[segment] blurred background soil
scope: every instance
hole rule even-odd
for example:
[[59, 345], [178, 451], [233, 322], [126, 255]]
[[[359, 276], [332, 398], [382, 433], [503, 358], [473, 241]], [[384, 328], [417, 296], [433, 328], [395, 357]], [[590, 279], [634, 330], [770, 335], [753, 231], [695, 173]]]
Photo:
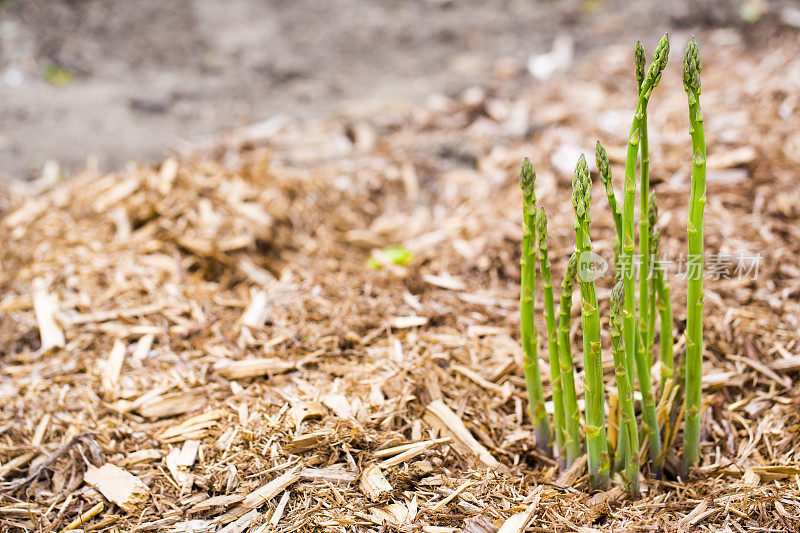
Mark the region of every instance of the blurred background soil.
[[185, 150], [239, 126], [283, 114], [299, 118], [333, 113], [347, 102], [379, 102], [397, 98], [418, 101], [438, 92], [452, 97], [475, 85], [493, 94], [509, 94], [536, 83], [536, 77], [547, 77], [553, 65], [562, 69], [594, 47], [643, 39], [652, 42], [664, 31], [724, 26], [745, 32], [754, 47], [769, 46], [776, 17], [785, 25], [792, 25], [795, 2], [760, 0], [679, 0], [656, 2], [645, 0], [373, 0], [369, 1], [247, 0], [0, 0], [0, 176], [38, 176], [46, 160], [56, 160], [69, 173], [84, 165], [89, 155], [96, 155], [100, 170], [116, 170], [130, 160], [153, 162], [176, 150]]

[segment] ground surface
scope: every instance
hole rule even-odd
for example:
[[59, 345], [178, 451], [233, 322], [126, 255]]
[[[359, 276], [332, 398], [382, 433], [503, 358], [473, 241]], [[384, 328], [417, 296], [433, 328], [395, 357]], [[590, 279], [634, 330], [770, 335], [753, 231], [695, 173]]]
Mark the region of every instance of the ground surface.
[[[350, 106], [334, 116], [269, 121], [194, 155], [108, 174], [90, 169], [65, 182], [50, 170], [37, 182], [7, 182], [0, 198], [0, 295], [0, 527], [10, 531], [59, 531], [68, 527], [96, 531], [380, 531], [492, 533], [521, 512], [532, 530], [795, 531], [800, 527], [800, 307], [798, 163], [800, 104], [800, 36], [795, 28], [778, 23], [746, 29], [695, 28], [703, 55], [703, 108], [708, 141], [707, 261], [703, 431], [700, 463], [687, 481], [674, 474], [681, 447], [680, 418], [664, 416], [667, 453], [664, 479], [644, 481], [641, 500], [628, 500], [619, 488], [590, 495], [582, 463], [564, 473], [532, 445], [518, 340], [520, 201], [517, 173], [523, 155], [531, 157], [538, 171], [537, 195], [550, 217], [550, 246], [556, 288], [572, 246], [571, 175], [579, 152], [592, 155], [597, 137], [606, 142], [618, 191], [634, 93], [630, 44], [589, 50], [571, 69], [511, 94], [469, 91], [456, 98]], [[661, 208], [662, 253], [672, 259], [675, 353], [684, 352], [685, 284], [674, 271], [684, 250], [691, 153], [679, 63], [689, 29], [672, 32], [673, 58], [650, 105], [652, 179]], [[592, 231], [596, 252], [609, 259], [613, 234], [603, 192], [595, 182]], [[400, 243], [415, 254], [403, 268], [387, 262], [379, 250]], [[579, 384], [583, 372], [576, 292], [571, 337]], [[604, 325], [611, 273], [597, 281]], [[609, 391], [613, 391], [613, 369], [605, 337], [604, 368]], [[537, 294], [539, 332], [545, 330]], [[385, 267], [369, 268], [370, 256]]]
[[[519, 193], [516, 175], [523, 154], [537, 164], [537, 195], [550, 214], [550, 243], [556, 287], [573, 242], [569, 190], [576, 153], [592, 154], [595, 138], [606, 140], [618, 189], [632, 99], [631, 48], [611, 46], [593, 52], [571, 69], [511, 98], [472, 92], [460, 100], [433, 98], [425, 104], [361, 105], [332, 118], [274, 122], [241, 132], [235, 140], [207, 152], [110, 175], [89, 171], [67, 182], [12, 184], [3, 196], [1, 304], [0, 523], [11, 531], [51, 531], [83, 524], [90, 530], [191, 531], [292, 531], [494, 531], [514, 514], [527, 512], [534, 530], [657, 530], [796, 531], [800, 523], [800, 328], [798, 252], [800, 69], [797, 30], [775, 27], [767, 47], [753, 48], [747, 35], [727, 29], [698, 31], [703, 60], [703, 107], [710, 146], [706, 241], [709, 269], [728, 274], [706, 282], [705, 405], [700, 464], [688, 481], [675, 479], [681, 429], [666, 417], [665, 434], [677, 436], [668, 447], [664, 481], [646, 481], [642, 500], [627, 501], [619, 488], [590, 496], [584, 469], [561, 472], [531, 444], [518, 346]], [[674, 57], [650, 106], [652, 180], [661, 205], [662, 253], [677, 259], [684, 249], [690, 151], [679, 58], [688, 33], [673, 33]], [[595, 187], [593, 235], [597, 253], [609, 257], [612, 233], [602, 191]], [[376, 249], [400, 243], [416, 254], [408, 265], [371, 270], [366, 262]], [[683, 353], [684, 285], [677, 275], [673, 283], [675, 352]], [[598, 281], [602, 320], [606, 319], [610, 273]], [[735, 273], [740, 258], [760, 257], [758, 272]], [[573, 308], [573, 351], [580, 347], [577, 300]], [[613, 390], [612, 364], [606, 348], [606, 379]]]
[[[131, 160], [152, 162], [232, 128], [279, 114], [304, 117], [328, 114], [346, 101], [380, 101], [400, 97], [421, 101], [431, 93], [455, 94], [474, 84], [510, 93], [532, 82], [529, 75], [515, 75], [531, 55], [549, 52], [557, 36], [571, 36], [578, 57], [597, 44], [655, 37], [667, 29], [704, 25], [741, 25], [737, 1], [719, 0], [663, 2], [609, 0], [599, 1], [530, 1], [516, 0], [458, 1], [338, 0], [334, 2], [231, 0], [174, 0], [166, 3], [159, 0], [6, 0], [0, 3], [0, 176], [38, 176], [45, 161], [58, 160], [70, 173], [85, 164], [88, 155], [96, 155], [103, 171], [119, 169]], [[52, 85], [43, 75], [50, 65], [67, 69], [74, 79], [66, 85]]]

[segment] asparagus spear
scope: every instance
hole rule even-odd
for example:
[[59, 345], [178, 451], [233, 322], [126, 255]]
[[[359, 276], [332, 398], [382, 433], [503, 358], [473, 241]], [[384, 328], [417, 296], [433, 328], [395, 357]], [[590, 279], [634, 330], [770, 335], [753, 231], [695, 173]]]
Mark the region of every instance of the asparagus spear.
[[558, 343], [558, 330], [557, 326], [551, 276], [551, 265], [547, 245], [547, 214], [542, 206], [536, 214], [536, 236], [539, 249], [539, 260], [544, 298], [549, 360], [551, 372], [551, 387], [554, 405], [554, 422], [555, 448], [561, 466], [566, 466], [565, 434], [564, 413], [565, 414]]
[[638, 89], [641, 92], [642, 85], [645, 79], [646, 71], [646, 56], [644, 48], [640, 41], [638, 39], [635, 45], [634, 56], [635, 71]]
[[653, 354], [655, 327], [656, 294], [655, 281], [655, 270], [658, 251], [658, 243], [653, 243], [653, 238], [657, 231], [656, 225], [658, 216], [658, 208], [655, 194], [651, 194], [647, 216], [648, 220], [649, 246], [648, 252], [649, 258], [648, 264], [649, 268], [648, 276], [650, 281], [649, 286], [650, 290], [648, 294], [649, 300], [648, 299], [649, 319], [647, 324], [646, 347], [647, 353]]
[[584, 353], [585, 383], [585, 426], [591, 489], [604, 489], [609, 483], [609, 469], [606, 436], [604, 404], [604, 387], [601, 354], [601, 345], [600, 324], [595, 286], [591, 273], [582, 268], [591, 259], [589, 253], [592, 249], [589, 229], [590, 225], [591, 189], [592, 185], [585, 157], [581, 155], [574, 174], [572, 203], [575, 211], [576, 248], [579, 254], [579, 271], [578, 278], [582, 302], [583, 349]]
[[[673, 332], [673, 313], [670, 298], [670, 288], [665, 279], [663, 269], [657, 267], [654, 272], [654, 292], [657, 293], [658, 301], [657, 307], [660, 319], [660, 350], [661, 372], [660, 388], [662, 395], [666, 394], [665, 385], [668, 379], [674, 379]], [[651, 240], [651, 246], [655, 251], [656, 258], [660, 239], [660, 232], [655, 228]]]
[[[650, 234], [649, 213], [650, 209], [649, 194], [649, 152], [647, 106], [649, 98], [643, 101], [641, 108], [641, 115], [639, 133], [639, 138], [641, 160], [640, 165], [640, 213], [639, 236], [639, 252], [641, 260], [639, 280], [639, 326], [641, 339], [647, 341], [649, 337], [648, 333], [651, 328], [652, 315], [650, 311]], [[644, 48], [638, 40], [635, 52], [636, 75], [640, 93], [644, 80], [641, 75], [644, 70]], [[645, 356], [649, 358], [651, 364], [653, 359], [651, 347], [649, 343], [645, 347]], [[654, 62], [658, 58], [654, 57]]]
[[[657, 86], [668, 58], [669, 48], [668, 35], [665, 34], [657, 48], [651, 65], [641, 84], [636, 110], [630, 132], [626, 160], [623, 212], [623, 243], [620, 258], [625, 289], [623, 323], [623, 332], [626, 351], [626, 359], [631, 360], [636, 359], [636, 367], [643, 399], [643, 431], [649, 439], [651, 458], [658, 459], [661, 450], [660, 433], [657, 429], [657, 416], [650, 383], [650, 368], [645, 351], [637, 346], [635, 289], [633, 259], [635, 249], [633, 232], [634, 220], [634, 207], [636, 192], [636, 164], [640, 139], [640, 130], [647, 103], [653, 89]], [[637, 76], [640, 69], [637, 64]]]
[[[625, 428], [626, 450], [639, 450], [639, 443], [634, 409], [633, 388], [630, 379], [632, 375], [628, 374], [625, 363], [625, 352], [624, 341], [622, 337], [622, 311], [624, 295], [624, 286], [622, 280], [615, 285], [611, 295], [611, 316], [610, 323], [612, 347], [620, 408], [620, 429]], [[638, 493], [638, 468], [637, 453], [626, 453], [623, 462], [628, 491], [634, 494]]]
[[[596, 144], [595, 156], [601, 179], [605, 187], [607, 199], [612, 212], [614, 224], [617, 234], [614, 241], [615, 280], [619, 281], [622, 276], [622, 270], [619, 258], [623, 227], [622, 214], [619, 207], [614, 190], [607, 152], [599, 139]], [[625, 433], [626, 429], [625, 425], [620, 425], [616, 450], [615, 469], [622, 467], [626, 459], [628, 438]], [[634, 373], [633, 367], [634, 363], [632, 359], [625, 358], [626, 369], [633, 385]], [[637, 42], [637, 52], [640, 48], [644, 54], [641, 44]], [[637, 58], [637, 79], [639, 75], [639, 64]], [[643, 77], [644, 65], [642, 61], [641, 67]]]
[[613, 220], [616, 232], [614, 244], [615, 277], [619, 278], [620, 273], [619, 268], [619, 250], [622, 240], [622, 214], [617, 202], [612, 179], [607, 152], [602, 143], [598, 140], [596, 144], [595, 158], [602, 182], [604, 186], [609, 205], [612, 212]]
[[570, 465], [578, 458], [580, 451], [579, 414], [575, 384], [573, 361], [573, 357], [570, 340], [570, 331], [572, 296], [578, 261], [578, 253], [574, 252], [570, 257], [563, 279], [561, 289], [559, 316], [558, 343], [560, 355], [560, 372], [563, 384], [563, 394], [565, 418], [565, 432], [566, 466]]
[[689, 268], [687, 300], [686, 353], [686, 393], [682, 474], [686, 475], [696, 461], [699, 449], [700, 433], [702, 363], [703, 337], [703, 307], [704, 303], [703, 280], [703, 217], [706, 200], [706, 146], [703, 123], [703, 117], [699, 102], [701, 64], [697, 42], [692, 38], [687, 45], [684, 61], [684, 86], [688, 97], [690, 128], [693, 154], [692, 163], [690, 209], [687, 229]]
[[[637, 83], [637, 94], [641, 93], [643, 84], [646, 77], [646, 56], [644, 48], [640, 41], [637, 40], [634, 51], [634, 60], [635, 72]], [[629, 453], [627, 446], [628, 446], [629, 439], [626, 433], [627, 429], [624, 425], [621, 425], [619, 435], [616, 458], [616, 469], [622, 468], [628, 459]], [[625, 361], [632, 386], [635, 379], [635, 375], [633, 370], [634, 362], [634, 358], [632, 354], [636, 353], [638, 349], [637, 343], [639, 336], [637, 335], [634, 339], [633, 348], [626, 354]], [[623, 278], [623, 267], [617, 258], [618, 271], [615, 278], [618, 281]], [[633, 268], [633, 256], [631, 255], [630, 259], [627, 263], [628, 268]], [[642, 121], [646, 121], [646, 105], [645, 103], [643, 116], [641, 118]], [[618, 231], [622, 236], [623, 228], [621, 223]], [[623, 201], [625, 201], [625, 190], [623, 187]], [[639, 450], [634, 450], [632, 453], [636, 454]], [[622, 243], [622, 238], [620, 235], [620, 243]], [[627, 160], [626, 162], [626, 173], [627, 171]], [[641, 139], [636, 139], [637, 143]]]
[[521, 339], [524, 357], [523, 365], [529, 402], [529, 409], [532, 422], [534, 424], [537, 444], [540, 448], [549, 452], [551, 439], [550, 428], [544, 405], [544, 395], [538, 363], [538, 344], [533, 312], [536, 276], [535, 226], [534, 222], [536, 201], [534, 188], [535, 172], [529, 159], [525, 158], [521, 169], [520, 182], [523, 194], [523, 231], [521, 265], [521, 290], [520, 301]]

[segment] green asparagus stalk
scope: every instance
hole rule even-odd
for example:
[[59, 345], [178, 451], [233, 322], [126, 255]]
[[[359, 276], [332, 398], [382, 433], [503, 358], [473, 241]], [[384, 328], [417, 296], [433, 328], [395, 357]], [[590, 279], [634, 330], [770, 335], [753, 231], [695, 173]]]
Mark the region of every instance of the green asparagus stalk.
[[[648, 211], [649, 179], [649, 148], [647, 118], [647, 111], [648, 97], [641, 107], [641, 115], [639, 133], [639, 141], [641, 157], [641, 167], [640, 214], [641, 218], [640, 223], [639, 244], [640, 254], [644, 256], [648, 247], [642, 237], [642, 225], [644, 221], [644, 216]], [[634, 52], [634, 63], [638, 90], [640, 94], [645, 78], [646, 55], [643, 45], [637, 40]], [[641, 288], [643, 282], [647, 278], [642, 274], [648, 272], [649, 262], [643, 256], [640, 274], [640, 303], [648, 301], [646, 291], [642, 292]], [[648, 310], [642, 309], [640, 313], [640, 319], [644, 321]]]
[[[619, 259], [623, 227], [622, 215], [615, 195], [607, 152], [602, 144], [598, 139], [595, 154], [596, 162], [612, 214], [616, 233], [614, 245], [615, 280], [619, 281], [622, 276], [622, 270]], [[619, 429], [615, 463], [615, 469], [621, 468], [626, 459], [628, 438], [626, 434], [626, 426], [621, 424]], [[625, 358], [626, 369], [632, 383], [634, 374], [634, 360]], [[637, 65], [637, 77], [638, 75], [638, 63]], [[642, 45], [637, 43], [640, 48]], [[644, 63], [641, 68], [644, 69]]]
[[627, 372], [625, 361], [625, 350], [622, 332], [622, 311], [624, 296], [624, 283], [620, 281], [615, 286], [611, 295], [611, 316], [610, 323], [612, 347], [620, 408], [620, 430], [625, 427], [626, 449], [623, 464], [627, 485], [627, 490], [634, 494], [638, 494], [638, 467], [637, 454], [626, 452], [630, 450], [639, 451], [639, 442], [634, 409], [633, 387], [630, 379], [632, 375]]
[[699, 102], [700, 92], [700, 74], [702, 67], [697, 43], [693, 37], [687, 45], [684, 61], [684, 85], [688, 98], [690, 127], [693, 155], [692, 161], [690, 206], [687, 230], [688, 236], [688, 274], [686, 344], [686, 393], [682, 474], [686, 475], [696, 461], [698, 455], [700, 438], [701, 395], [703, 338], [703, 307], [704, 303], [703, 280], [703, 218], [706, 199], [706, 146], [703, 123], [703, 117]]
[[538, 210], [536, 217], [536, 235], [539, 252], [539, 260], [544, 298], [549, 360], [551, 372], [551, 387], [554, 406], [554, 413], [553, 420], [554, 424], [555, 448], [561, 466], [566, 466], [565, 433], [565, 414], [558, 342], [558, 330], [556, 318], [551, 276], [551, 266], [547, 244], [547, 216], [543, 207]]
[[[649, 98], [645, 98], [641, 107], [641, 115], [639, 132], [640, 156], [640, 213], [639, 236], [639, 252], [641, 259], [639, 282], [639, 319], [640, 337], [646, 342], [649, 338], [648, 332], [651, 328], [652, 315], [650, 311], [650, 245], [649, 212], [650, 208], [649, 197], [649, 149], [647, 107]], [[644, 81], [642, 74], [644, 70], [644, 48], [638, 40], [634, 55], [637, 81], [640, 92]], [[653, 359], [651, 347], [649, 343], [645, 347], [645, 356], [649, 358], [651, 364]], [[654, 56], [654, 61], [658, 59]]]
[[[650, 383], [650, 363], [643, 347], [638, 347], [636, 327], [635, 277], [633, 265], [635, 248], [633, 231], [634, 221], [634, 208], [636, 193], [636, 164], [639, 145], [641, 138], [640, 131], [647, 104], [652, 91], [657, 85], [667, 61], [669, 50], [668, 36], [664, 35], [655, 52], [653, 62], [641, 84], [636, 111], [630, 131], [626, 161], [623, 209], [623, 244], [620, 259], [625, 289], [623, 321], [623, 333], [627, 359], [636, 359], [636, 368], [643, 400], [643, 418], [642, 429], [650, 444], [650, 458], [658, 459], [661, 449], [656, 410]], [[637, 63], [637, 77], [640, 69]], [[644, 298], [643, 302], [650, 301]]]
[[551, 432], [544, 405], [544, 395], [538, 363], [538, 344], [533, 312], [536, 276], [535, 222], [536, 201], [534, 188], [535, 172], [530, 161], [525, 157], [521, 170], [520, 182], [523, 194], [523, 231], [521, 265], [521, 291], [520, 302], [521, 340], [524, 354], [523, 367], [529, 401], [530, 416], [535, 429], [537, 445], [543, 450], [550, 451]]
[[619, 278], [620, 273], [619, 264], [619, 252], [622, 239], [622, 214], [617, 202], [613, 186], [613, 182], [607, 152], [599, 139], [596, 143], [596, 149], [595, 153], [596, 163], [599, 170], [601, 181], [603, 183], [608, 201], [611, 210], [616, 233], [614, 244], [614, 255], [615, 277]]
[[[662, 268], [658, 267], [654, 270], [654, 291], [657, 295], [658, 302], [657, 306], [660, 319], [660, 334], [659, 332], [661, 371], [660, 388], [662, 395], [667, 394], [665, 387], [667, 380], [674, 380], [673, 330], [673, 313], [670, 298], [670, 287], [666, 282], [664, 273]], [[660, 233], [657, 229], [652, 232], [651, 244], [657, 256], [660, 239]]]
[[649, 267], [649, 272], [648, 276], [650, 282], [648, 298], [649, 320], [647, 324], [646, 349], [649, 354], [653, 354], [655, 327], [656, 296], [655, 279], [655, 273], [658, 250], [658, 243], [653, 243], [653, 237], [658, 231], [656, 227], [658, 215], [658, 209], [656, 196], [651, 194], [648, 213], [649, 250], [648, 251], [649, 259], [648, 263]]
[[570, 333], [572, 294], [575, 281], [578, 261], [578, 253], [574, 252], [570, 258], [562, 280], [559, 314], [558, 344], [560, 355], [560, 372], [562, 380], [565, 420], [565, 432], [566, 466], [571, 465], [580, 455], [581, 448], [579, 428], [580, 423], [573, 364], [573, 357], [570, 340]]
[[591, 181], [585, 157], [581, 155], [574, 175], [572, 201], [575, 212], [576, 249], [579, 254], [579, 269], [578, 278], [582, 301], [582, 314], [584, 363], [585, 373], [585, 424], [590, 485], [594, 489], [604, 489], [609, 484], [609, 469], [605, 422], [604, 401], [604, 387], [601, 354], [601, 334], [597, 300], [595, 286], [591, 271], [586, 271], [587, 262], [590, 265], [592, 247], [590, 233]]
[[[635, 72], [637, 83], [637, 95], [641, 93], [643, 84], [646, 76], [646, 56], [645, 51], [641, 42], [637, 40], [634, 52], [634, 60]], [[628, 459], [629, 455], [628, 445], [629, 439], [626, 433], [627, 429], [624, 425], [621, 425], [617, 447], [616, 462], [615, 469], [621, 469]], [[635, 375], [633, 370], [634, 364], [634, 359], [633, 355], [638, 348], [636, 342], [639, 338], [637, 334], [634, 339], [633, 348], [626, 353], [625, 361], [632, 387], [635, 379]], [[624, 266], [620, 264], [619, 257], [615, 257], [617, 267], [615, 277], [616, 282], [623, 279], [623, 270]], [[618, 228], [620, 243], [622, 243], [623, 223], [621, 222]], [[626, 261], [627, 267], [633, 269], [633, 255]], [[625, 200], [625, 183], [623, 189], [623, 203]], [[630, 453], [637, 454], [639, 450], [635, 450]], [[646, 114], [646, 107], [645, 114], [642, 118], [644, 121]], [[627, 171], [627, 160], [626, 162], [626, 173]], [[640, 139], [636, 139], [637, 143]]]

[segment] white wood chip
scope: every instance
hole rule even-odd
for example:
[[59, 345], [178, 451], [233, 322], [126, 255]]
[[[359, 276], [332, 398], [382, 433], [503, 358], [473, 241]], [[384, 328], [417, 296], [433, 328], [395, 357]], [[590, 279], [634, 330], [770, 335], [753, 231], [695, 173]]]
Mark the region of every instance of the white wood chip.
[[260, 506], [267, 501], [273, 498], [283, 491], [289, 486], [296, 482], [300, 477], [298, 469], [293, 469], [278, 477], [256, 490], [247, 495], [242, 503], [242, 507], [249, 509], [254, 509]]
[[153, 333], [147, 333], [138, 340], [133, 350], [132, 357], [132, 361], [140, 362], [147, 358], [150, 352], [155, 336]]
[[363, 472], [359, 486], [362, 492], [371, 500], [378, 500], [383, 495], [393, 490], [393, 488], [384, 475], [380, 467], [373, 465], [366, 468]]
[[274, 374], [283, 373], [295, 367], [294, 363], [277, 358], [255, 358], [236, 361], [222, 361], [215, 365], [219, 374], [228, 379], [241, 379], [258, 377], [270, 374]]
[[267, 306], [267, 301], [268, 299], [266, 291], [258, 291], [253, 294], [250, 303], [241, 317], [241, 323], [246, 326], [255, 328], [259, 328], [263, 326], [269, 313]]
[[371, 511], [372, 517], [374, 521], [380, 524], [388, 524], [396, 527], [400, 527], [408, 521], [409, 517], [409, 511], [405, 504], [397, 502], [395, 502], [380, 508], [373, 508]]
[[391, 327], [397, 329], [403, 329], [415, 327], [422, 326], [428, 323], [428, 318], [420, 316], [399, 316], [397, 317], [392, 317], [389, 322]]
[[322, 400], [323, 404], [333, 411], [340, 419], [351, 419], [354, 415], [353, 409], [350, 403], [344, 395], [331, 393], [323, 396]]
[[290, 495], [290, 491], [285, 491], [282, 496], [270, 520], [270, 525], [277, 526], [281, 519], [286, 506], [289, 500]]
[[110, 395], [115, 391], [124, 362], [126, 347], [125, 343], [119, 339], [116, 339], [106, 361], [106, 366], [103, 371], [101, 379], [102, 388], [104, 392]]
[[253, 509], [235, 521], [222, 528], [218, 533], [241, 533], [247, 529], [256, 519], [259, 515], [259, 512], [255, 509]]
[[179, 168], [179, 162], [174, 158], [169, 158], [162, 163], [159, 175], [159, 180], [157, 189], [160, 194], [165, 195], [171, 190]]
[[441, 400], [435, 400], [428, 405], [423, 419], [430, 425], [449, 435], [453, 440], [453, 445], [460, 453], [475, 456], [484, 467], [492, 469], [503, 469], [503, 465], [498, 462], [484, 446], [475, 439], [458, 416]]
[[179, 454], [177, 457], [176, 464], [181, 467], [190, 467], [195, 463], [200, 445], [200, 440], [186, 440], [183, 444]]
[[65, 347], [65, 337], [63, 332], [55, 320], [55, 314], [58, 309], [58, 301], [55, 295], [51, 295], [47, 290], [43, 282], [37, 282], [34, 290], [33, 301], [34, 311], [40, 333], [41, 343], [40, 353], [45, 353], [55, 347]]
[[434, 286], [445, 289], [458, 291], [462, 291], [466, 289], [466, 285], [461, 279], [454, 277], [449, 274], [439, 275], [426, 274], [422, 276], [424, 281]]
[[90, 465], [84, 475], [84, 481], [96, 489], [105, 497], [129, 513], [133, 513], [145, 503], [149, 495], [149, 488], [137, 477], [123, 469], [111, 463], [107, 463], [99, 468]]

